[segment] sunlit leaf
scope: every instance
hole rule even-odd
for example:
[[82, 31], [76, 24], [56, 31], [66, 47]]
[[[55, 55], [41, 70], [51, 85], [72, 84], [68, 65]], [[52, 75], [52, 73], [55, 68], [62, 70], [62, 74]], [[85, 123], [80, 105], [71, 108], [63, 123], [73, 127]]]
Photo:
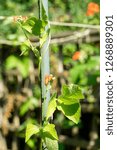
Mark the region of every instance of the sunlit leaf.
[[78, 124], [80, 119], [81, 113], [81, 107], [79, 103], [77, 103], [70, 105], [66, 105], [62, 103], [60, 103], [57, 105], [57, 109], [61, 111], [62, 111], [62, 112], [67, 118], [71, 120], [75, 123]]
[[45, 21], [49, 20], [48, 19], [46, 11], [44, 7], [43, 1], [42, 3], [42, 19]]
[[43, 129], [43, 136], [46, 137], [47, 137], [54, 140], [58, 140], [58, 136], [56, 130], [55, 129], [55, 125], [53, 124], [48, 124], [44, 126]]
[[40, 56], [39, 50], [37, 48], [33, 47], [32, 50], [34, 54], [38, 59]]
[[56, 94], [54, 94], [51, 98], [49, 102], [49, 103], [47, 111], [47, 116], [46, 118], [48, 121], [49, 117], [51, 117], [56, 109], [57, 104], [56, 101]]
[[32, 33], [32, 27], [36, 24], [34, 23], [38, 20], [34, 17], [29, 17], [31, 18], [28, 18], [26, 22], [22, 23], [22, 28], [29, 32], [30, 33]]
[[62, 88], [62, 94], [58, 97], [58, 101], [61, 103], [63, 103], [67, 105], [72, 105], [70, 104], [78, 103], [80, 99], [84, 99], [84, 97], [80, 88], [78, 85], [70, 84], [72, 85], [63, 85]]
[[46, 25], [47, 25], [47, 22], [43, 20], [40, 20], [34, 17], [29, 17], [31, 18], [27, 19], [27, 21], [22, 24], [22, 28], [24, 29], [31, 34], [35, 35], [36, 36], [41, 36], [42, 34], [43, 33], [44, 33]]
[[59, 150], [58, 141], [57, 140], [53, 140], [49, 138], [45, 138], [45, 143], [48, 150]]
[[48, 33], [45, 33], [40, 39], [40, 47], [42, 47], [45, 42], [46, 41], [48, 37]]
[[26, 130], [26, 135], [25, 142], [27, 142], [30, 138], [32, 135], [39, 133], [40, 130], [38, 126], [32, 124], [28, 124]]

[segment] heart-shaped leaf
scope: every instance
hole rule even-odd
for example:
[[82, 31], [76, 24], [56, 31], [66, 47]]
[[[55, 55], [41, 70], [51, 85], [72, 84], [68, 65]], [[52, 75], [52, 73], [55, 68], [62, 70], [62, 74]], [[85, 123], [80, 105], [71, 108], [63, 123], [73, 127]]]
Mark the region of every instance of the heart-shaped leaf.
[[80, 98], [81, 99], [84, 99], [84, 97], [80, 88], [78, 85], [70, 84], [72, 85], [63, 85], [62, 88], [62, 94], [58, 97], [58, 101], [61, 103], [64, 103], [65, 105], [69, 105], [77, 103], [79, 103]]
[[61, 111], [62, 111], [62, 112], [67, 118], [71, 120], [75, 123], [78, 124], [80, 119], [81, 113], [81, 107], [79, 103], [77, 103], [70, 105], [65, 105], [64, 103], [60, 103], [57, 105], [57, 109]]
[[25, 142], [27, 142], [30, 138], [32, 135], [39, 133], [40, 130], [38, 126], [32, 124], [28, 124], [26, 130], [26, 135]]
[[53, 140], [49, 138], [45, 138], [45, 143], [48, 150], [59, 150], [58, 144], [57, 140]]
[[54, 94], [51, 98], [49, 102], [48, 108], [47, 111], [47, 115], [46, 120], [50, 119], [48, 118], [51, 117], [56, 109], [57, 105], [56, 100], [56, 94]]
[[58, 140], [58, 136], [56, 130], [55, 129], [55, 125], [53, 124], [48, 124], [44, 126], [43, 129], [43, 137], [47, 137], [54, 140]]

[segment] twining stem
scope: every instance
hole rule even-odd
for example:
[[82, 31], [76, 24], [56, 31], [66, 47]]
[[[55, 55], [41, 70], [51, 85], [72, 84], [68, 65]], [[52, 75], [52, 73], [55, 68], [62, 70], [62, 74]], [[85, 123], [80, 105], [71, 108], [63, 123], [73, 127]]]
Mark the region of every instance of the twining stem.
[[40, 139], [40, 140], [40, 149], [38, 150], [42, 150], [42, 144], [43, 146], [42, 139]]
[[[42, 35], [39, 35], [39, 47], [38, 48], [40, 53], [39, 64], [38, 63], [39, 67], [38, 65], [39, 72], [39, 76], [40, 80], [39, 79], [40, 83], [41, 95], [41, 113], [40, 118], [41, 116], [40, 120], [40, 124], [42, 127], [43, 124], [42, 119], [43, 121], [42, 114], [42, 101], [43, 103], [42, 94], [42, 86], [41, 82], [42, 78], [41, 73], [41, 66], [42, 58], [41, 53], [40, 40], [40, 36]], [[42, 5], [41, 7], [42, 3], [41, 0], [38, 0], [39, 16], [39, 20], [41, 20], [42, 16], [41, 12], [42, 14]], [[42, 139], [40, 139], [40, 150], [42, 150], [43, 144]]]
[[38, 8], [39, 12], [39, 19], [43, 18], [42, 17], [42, 1], [40, 0], [38, 0], [38, 6], [39, 10]]
[[[39, 35], [39, 45], [38, 49], [40, 53], [39, 64], [38, 69], [39, 67], [39, 75], [40, 81], [39, 79], [40, 83], [41, 95], [41, 113], [40, 117], [41, 115], [40, 123], [42, 126], [42, 100], [43, 102], [42, 97], [42, 88], [41, 79], [42, 81], [41, 72], [41, 62], [40, 57], [42, 59], [41, 53], [40, 40], [40, 36], [42, 35]], [[41, 18], [42, 14], [41, 11], [42, 13], [42, 5], [41, 7], [42, 3], [41, 0], [38, 0], [38, 10], [39, 16], [39, 20], [41, 20], [42, 16]], [[42, 141], [41, 142], [42, 144]]]

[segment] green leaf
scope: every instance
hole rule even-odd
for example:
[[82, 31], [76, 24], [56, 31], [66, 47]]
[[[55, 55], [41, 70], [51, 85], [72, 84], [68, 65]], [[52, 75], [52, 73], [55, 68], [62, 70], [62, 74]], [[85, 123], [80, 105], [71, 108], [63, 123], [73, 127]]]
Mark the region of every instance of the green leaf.
[[27, 145], [32, 149], [36, 148], [35, 147], [35, 141], [33, 139], [29, 139], [27, 142]]
[[41, 36], [42, 33], [44, 33], [46, 25], [47, 25], [47, 22], [43, 20], [40, 20], [34, 17], [29, 17], [31, 18], [27, 19], [27, 21], [22, 24], [22, 28], [24, 29], [31, 34], [35, 35], [36, 36]]
[[24, 43], [21, 44], [24, 45], [28, 47], [29, 49], [30, 47], [30, 42], [28, 38]]
[[63, 103], [67, 105], [72, 105], [70, 104], [78, 103], [80, 99], [84, 99], [84, 97], [80, 88], [78, 85], [70, 84], [72, 85], [63, 85], [62, 90], [62, 94], [58, 97], [58, 101], [61, 103]]
[[50, 119], [48, 118], [51, 117], [56, 109], [57, 105], [56, 100], [56, 94], [54, 94], [51, 98], [49, 102], [48, 108], [47, 111], [47, 115], [46, 120]]
[[57, 108], [58, 110], [62, 111], [62, 112], [67, 118], [71, 120], [75, 123], [78, 124], [80, 119], [81, 113], [81, 108], [80, 103], [76, 103], [71, 105], [66, 105], [63, 103], [58, 103]]
[[31, 17], [27, 19], [26, 22], [22, 23], [22, 28], [26, 30], [27, 32], [32, 33], [32, 27], [36, 24], [34, 23], [38, 20], [34, 17]]
[[30, 26], [34, 26], [36, 21], [37, 21], [37, 18], [33, 16], [34, 17], [29, 17], [24, 24], [26, 24]]
[[46, 120], [50, 119], [48, 118], [51, 117], [56, 109], [57, 104], [56, 101], [56, 94], [54, 94], [51, 98], [48, 105], [47, 114]]
[[44, 9], [44, 5], [42, 1], [42, 19], [45, 21], [49, 20], [48, 19], [45, 8]]
[[39, 50], [37, 48], [33, 47], [32, 50], [36, 57], [39, 58], [40, 57]]
[[46, 41], [48, 37], [48, 33], [44, 33], [42, 37], [41, 39], [40, 37], [40, 47], [42, 47], [45, 42]]
[[53, 124], [48, 124], [44, 126], [43, 129], [43, 137], [47, 137], [53, 140], [58, 140], [58, 136], [56, 130], [55, 129], [55, 125]]
[[26, 130], [26, 135], [25, 142], [27, 142], [30, 138], [32, 135], [37, 134], [40, 130], [38, 126], [32, 124], [28, 124]]
[[32, 28], [32, 34], [36, 35], [37, 36], [42, 36], [40, 35], [44, 32], [45, 28], [44, 30], [45, 25], [44, 27], [43, 24], [44, 26], [43, 21], [39, 20], [37, 20]]
[[31, 48], [29, 44], [29, 41], [28, 40], [26, 41], [25, 42], [21, 44], [21, 52], [20, 56], [27, 54], [28, 54], [28, 53]]
[[63, 85], [62, 90], [62, 94], [66, 96], [69, 95], [67, 96], [72, 97], [78, 99], [83, 99], [84, 97], [79, 86], [74, 84], [69, 84], [71, 85]]
[[73, 98], [61, 95], [61, 96], [58, 97], [58, 102], [63, 103], [67, 105], [70, 105], [78, 102], [78, 99]]
[[59, 150], [59, 148], [57, 140], [53, 140], [49, 138], [45, 138], [45, 143], [48, 150]]
[[27, 49], [20, 54], [22, 55], [27, 51], [28, 51], [30, 48], [38, 59], [39, 57], [40, 56], [39, 51], [36, 47], [32, 46], [31, 42], [28, 40], [27, 40], [21, 45], [24, 45], [26, 48]]

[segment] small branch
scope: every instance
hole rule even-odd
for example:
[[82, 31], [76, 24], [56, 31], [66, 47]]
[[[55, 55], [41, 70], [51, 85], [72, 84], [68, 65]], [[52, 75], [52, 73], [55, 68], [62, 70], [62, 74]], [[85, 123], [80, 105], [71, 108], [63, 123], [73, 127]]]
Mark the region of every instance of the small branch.
[[[66, 23], [66, 22], [55, 22], [55, 21], [49, 21], [50, 25], [52, 25], [52, 26], [66, 26], [66, 27], [78, 27], [78, 28], [100, 29], [100, 25], [89, 25], [89, 24], [80, 24], [80, 23]], [[14, 18], [14, 16], [7, 17], [7, 16], [0, 16], [0, 20], [5, 20], [5, 19], [13, 19]], [[41, 5], [40, 5], [40, 0], [38, 0], [38, 6], [39, 6], [39, 9], [42, 9], [40, 8]], [[39, 19], [41, 17], [39, 12]], [[40, 10], [39, 11], [40, 11]]]
[[[68, 36], [59, 38], [52, 39], [50, 44], [60, 44], [72, 42], [80, 43], [85, 41], [85, 43], [91, 43], [89, 42], [99, 41], [100, 39], [101, 38], [97, 35], [94, 36], [93, 32], [91, 32], [93, 31], [88, 29], [83, 32], [75, 32], [72, 34]], [[98, 30], [97, 33], [99, 33]]]
[[60, 22], [56, 22], [50, 21], [50, 25], [56, 26], [60, 26], [73, 27], [87, 28], [92, 29], [100, 29], [100, 26], [98, 25], [91, 25], [87, 24], [73, 23]]
[[[80, 32], [82, 31], [67, 32], [59, 34], [55, 36], [54, 34], [52, 37], [50, 43], [50, 45], [55, 44], [57, 44], [62, 45], [62, 44], [71, 42], [72, 43], [79, 43], [83, 42], [85, 43], [98, 42], [100, 41], [100, 37], [99, 33], [101, 33], [97, 30], [95, 30], [87, 29], [87, 30]], [[21, 42], [4, 40], [0, 40], [0, 44], [9, 45], [13, 45], [18, 46], [22, 44]], [[33, 43], [31, 44], [38, 47], [39, 46], [39, 42], [37, 38], [35, 37], [31, 38], [30, 37], [30, 41]]]

